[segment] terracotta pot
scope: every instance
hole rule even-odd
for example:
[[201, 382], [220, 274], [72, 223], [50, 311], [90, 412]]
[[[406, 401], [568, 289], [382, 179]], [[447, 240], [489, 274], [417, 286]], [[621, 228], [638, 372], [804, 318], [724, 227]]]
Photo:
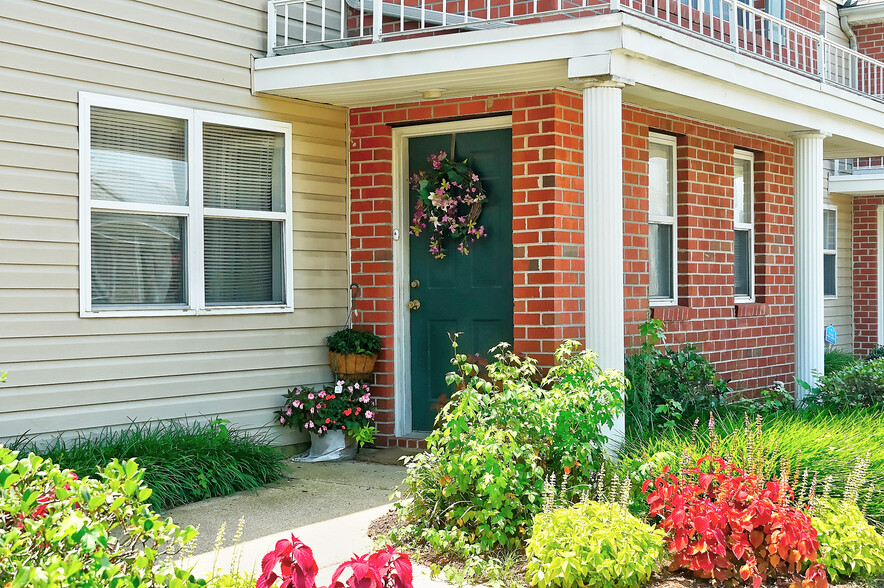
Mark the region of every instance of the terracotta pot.
[[372, 372], [377, 358], [376, 354], [371, 355], [349, 354], [345, 355], [329, 351], [328, 355], [329, 359], [329, 365], [336, 378], [341, 379], [363, 380], [368, 378]]

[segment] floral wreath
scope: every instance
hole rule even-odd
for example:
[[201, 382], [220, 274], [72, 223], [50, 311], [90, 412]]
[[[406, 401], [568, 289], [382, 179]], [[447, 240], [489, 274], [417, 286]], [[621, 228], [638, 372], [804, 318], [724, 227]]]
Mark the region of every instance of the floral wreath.
[[485, 227], [477, 224], [482, 208], [482, 204], [487, 198], [478, 176], [467, 164], [466, 160], [459, 162], [451, 161], [445, 151], [427, 157], [433, 168], [414, 174], [410, 179], [410, 187], [418, 193], [410, 230], [411, 235], [418, 236], [431, 224], [433, 232], [428, 251], [437, 259], [443, 259], [446, 255], [443, 244], [447, 238], [460, 239], [457, 250], [468, 256], [470, 244], [487, 235]]

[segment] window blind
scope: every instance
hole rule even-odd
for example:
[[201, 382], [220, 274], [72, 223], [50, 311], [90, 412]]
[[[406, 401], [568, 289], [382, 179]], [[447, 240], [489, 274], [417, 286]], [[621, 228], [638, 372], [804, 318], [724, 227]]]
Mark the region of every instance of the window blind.
[[285, 303], [282, 270], [282, 236], [283, 222], [245, 219], [206, 218], [204, 227], [205, 249], [205, 296], [207, 305], [274, 304]]
[[213, 124], [203, 124], [203, 142], [204, 176], [203, 183], [204, 203], [205, 207], [267, 211], [284, 211], [282, 173], [282, 135], [278, 133]]

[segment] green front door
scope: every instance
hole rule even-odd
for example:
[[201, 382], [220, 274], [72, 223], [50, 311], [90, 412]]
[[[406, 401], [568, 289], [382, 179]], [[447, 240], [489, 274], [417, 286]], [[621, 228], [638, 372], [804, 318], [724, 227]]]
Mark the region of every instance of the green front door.
[[[488, 196], [478, 222], [486, 227], [488, 236], [472, 244], [469, 255], [465, 256], [456, 251], [457, 242], [447, 244], [448, 255], [442, 260], [434, 259], [428, 250], [431, 231], [427, 230], [419, 237], [410, 237], [410, 299], [419, 301], [419, 308], [410, 311], [411, 357], [412, 430], [431, 431], [441, 403], [454, 392], [445, 383], [445, 376], [451, 369], [452, 350], [449, 333], [460, 333], [458, 352], [486, 356], [489, 349], [502, 341], [513, 342], [512, 203], [512, 141], [510, 128], [411, 138], [409, 142], [409, 176], [428, 167], [427, 156], [442, 151], [453, 155], [453, 160], [468, 160], [468, 164], [479, 176]], [[410, 194], [410, 211], [414, 208], [416, 194]]]

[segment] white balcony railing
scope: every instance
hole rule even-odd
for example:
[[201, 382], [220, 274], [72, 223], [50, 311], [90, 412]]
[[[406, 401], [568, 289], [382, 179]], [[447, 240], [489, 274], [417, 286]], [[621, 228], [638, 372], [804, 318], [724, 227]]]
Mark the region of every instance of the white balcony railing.
[[829, 41], [819, 34], [779, 19], [738, 0], [268, 0], [268, 55], [345, 46], [398, 39], [585, 17], [616, 11], [632, 13], [798, 73], [884, 102], [884, 63]]

